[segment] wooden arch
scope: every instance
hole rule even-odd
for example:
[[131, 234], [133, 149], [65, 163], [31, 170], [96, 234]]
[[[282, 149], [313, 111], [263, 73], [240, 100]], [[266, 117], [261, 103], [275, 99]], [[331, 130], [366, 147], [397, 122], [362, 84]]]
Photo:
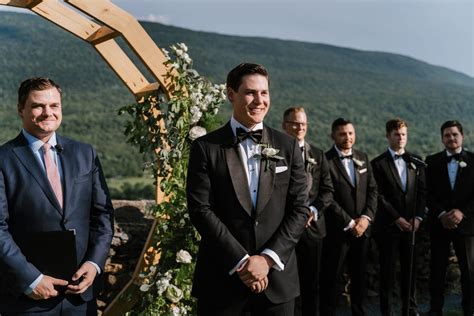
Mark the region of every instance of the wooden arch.
[[[163, 64], [167, 59], [163, 53], [135, 18], [125, 11], [108, 0], [0, 0], [0, 5], [28, 9], [92, 45], [122, 81], [137, 100], [150, 93], [159, 89], [169, 97], [171, 87], [165, 78], [168, 68]], [[144, 258], [146, 250], [151, 243], [157, 221], [155, 219], [133, 275], [128, 283], [106, 309], [103, 314], [112, 316], [123, 315], [133, 307], [139, 298], [139, 285], [135, 282], [144, 266]], [[121, 36], [146, 67], [156, 81], [150, 83], [117, 43], [114, 39]], [[157, 185], [156, 203], [160, 203], [164, 198], [163, 194]], [[160, 121], [160, 125], [164, 128], [164, 124]]]

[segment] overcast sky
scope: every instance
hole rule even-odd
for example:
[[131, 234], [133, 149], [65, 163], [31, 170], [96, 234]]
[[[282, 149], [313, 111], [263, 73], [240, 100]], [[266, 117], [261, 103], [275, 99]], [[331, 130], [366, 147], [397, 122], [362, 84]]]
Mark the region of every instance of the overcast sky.
[[398, 53], [419, 59], [435, 65], [444, 66], [464, 73], [474, 77], [474, 0], [111, 0], [117, 5], [127, 10], [141, 20], [153, 21], [194, 30], [207, 31], [233, 35], [260, 36], [330, 44], [358, 49]]

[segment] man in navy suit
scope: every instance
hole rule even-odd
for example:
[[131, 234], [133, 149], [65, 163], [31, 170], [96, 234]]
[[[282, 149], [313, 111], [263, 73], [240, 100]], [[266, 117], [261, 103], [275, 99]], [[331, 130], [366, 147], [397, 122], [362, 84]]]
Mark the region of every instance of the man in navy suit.
[[298, 271], [294, 248], [304, 230], [310, 212], [307, 206], [306, 182], [301, 151], [295, 139], [263, 124], [263, 120], [270, 107], [270, 99], [267, 70], [261, 65], [243, 63], [234, 68], [227, 76], [227, 96], [233, 107], [233, 116], [225, 126], [194, 141], [190, 155], [187, 183], [188, 210], [192, 222], [202, 237], [197, 258], [192, 293], [198, 300], [198, 315], [213, 315], [294, 315], [294, 298], [299, 295]]
[[[113, 209], [99, 160], [94, 149], [89, 145], [59, 136], [56, 131], [60, 126], [62, 118], [61, 88], [49, 78], [33, 78], [23, 81], [18, 92], [18, 113], [22, 121], [23, 129], [17, 137], [0, 147], [0, 314], [5, 315], [93, 315], [97, 314], [95, 300], [99, 284], [97, 276], [102, 274], [113, 234]], [[31, 245], [33, 237], [49, 232], [68, 232], [73, 232], [75, 236], [75, 250], [77, 257], [77, 270], [71, 277], [72, 281], [58, 279], [46, 274], [28, 260], [23, 253]], [[48, 244], [43, 244], [44, 249], [35, 249], [40, 252], [47, 251]]]

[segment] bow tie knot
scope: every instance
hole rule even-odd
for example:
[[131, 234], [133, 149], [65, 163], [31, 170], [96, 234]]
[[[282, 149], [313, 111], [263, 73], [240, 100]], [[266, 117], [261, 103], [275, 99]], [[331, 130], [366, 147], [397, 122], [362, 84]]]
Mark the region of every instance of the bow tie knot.
[[342, 160], [346, 159], [350, 160], [353, 159], [353, 155], [342, 155], [344, 156], [340, 156], [341, 161]]
[[453, 159], [457, 161], [461, 161], [462, 160], [461, 158], [461, 154], [459, 153], [455, 154], [454, 154], [450, 156], [447, 156], [447, 161], [448, 163], [452, 161]]
[[262, 130], [248, 131], [247, 133], [242, 127], [241, 129], [240, 127], [236, 129], [237, 138], [237, 142], [235, 143], [239, 143], [249, 138], [255, 142], [257, 144], [259, 144], [261, 142], [262, 136]]

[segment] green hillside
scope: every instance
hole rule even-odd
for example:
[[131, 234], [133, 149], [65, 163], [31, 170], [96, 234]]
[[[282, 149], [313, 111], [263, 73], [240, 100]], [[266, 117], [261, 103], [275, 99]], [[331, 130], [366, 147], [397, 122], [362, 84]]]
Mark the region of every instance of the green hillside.
[[[244, 61], [262, 63], [268, 68], [271, 78], [272, 109], [267, 123], [279, 129], [282, 111], [290, 105], [298, 104], [306, 107], [311, 125], [309, 139], [326, 150], [330, 145], [329, 130], [332, 120], [341, 116], [351, 119], [355, 123], [358, 134], [357, 147], [373, 156], [385, 149], [384, 126], [386, 120], [396, 116], [406, 119], [410, 126], [409, 150], [425, 155], [440, 149], [439, 127], [444, 120], [460, 119], [466, 127], [466, 147], [473, 148], [474, 112], [474, 78], [441, 67], [437, 67], [408, 57], [387, 53], [369, 52], [318, 44], [250, 37], [239, 37], [192, 31], [153, 23], [142, 23], [161, 48], [177, 42], [184, 42], [188, 45], [197, 70], [217, 82], [223, 82], [228, 71], [237, 64]], [[63, 87], [64, 120], [60, 133], [94, 144], [100, 153], [108, 177], [135, 176], [140, 174], [142, 164], [135, 150], [131, 150], [122, 133], [124, 118], [115, 115], [120, 107], [133, 102], [132, 96], [92, 47], [63, 30], [37, 16], [15, 13], [0, 12], [0, 118], [0, 143], [18, 134], [20, 123], [15, 112], [17, 86], [24, 78], [39, 75], [51, 77]], [[222, 115], [226, 119], [230, 112], [230, 105], [226, 104]]]

